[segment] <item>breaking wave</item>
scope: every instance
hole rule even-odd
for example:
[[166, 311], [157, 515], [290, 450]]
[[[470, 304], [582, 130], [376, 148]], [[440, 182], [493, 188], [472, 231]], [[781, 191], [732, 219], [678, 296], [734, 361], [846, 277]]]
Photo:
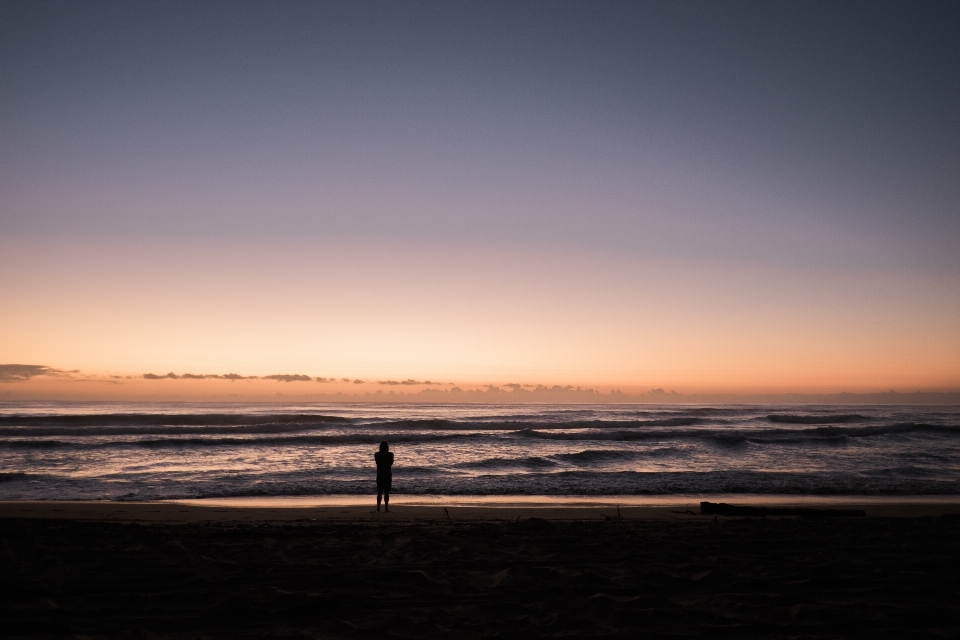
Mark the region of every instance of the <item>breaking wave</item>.
[[[377, 444], [383, 440], [403, 444], [484, 441], [492, 439], [528, 439], [573, 442], [662, 442], [674, 440], [696, 440], [729, 446], [744, 444], [790, 444], [805, 443], [836, 444], [852, 439], [921, 433], [949, 437], [960, 437], [960, 426], [917, 423], [900, 423], [887, 425], [852, 427], [823, 426], [806, 429], [727, 429], [705, 428], [681, 429], [558, 429], [526, 428], [514, 431], [497, 429], [495, 434], [457, 430], [406, 431], [392, 432], [371, 428], [348, 429], [346, 433], [303, 433], [304, 428], [274, 424], [261, 425], [254, 431], [225, 431], [218, 427], [180, 430], [176, 428], [132, 433], [95, 429], [88, 432], [51, 433], [49, 428], [2, 433], [8, 437], [0, 440], [0, 448], [105, 447], [239, 447]], [[601, 455], [619, 456], [628, 455], [621, 451], [613, 451]], [[46, 437], [50, 435], [75, 436], [67, 440]], [[590, 452], [563, 454], [568, 456], [595, 455]], [[397, 423], [390, 422], [380, 426], [394, 428]], [[130, 436], [113, 439], [107, 436]]]
[[817, 415], [774, 414], [766, 416], [767, 420], [777, 423], [798, 424], [824, 424], [845, 423], [863, 421], [869, 419], [864, 416], [857, 414]]
[[0, 402], [0, 473], [0, 499], [153, 499], [242, 495], [308, 495], [328, 493], [369, 493], [373, 484], [373, 450], [386, 439], [397, 456], [393, 487], [397, 493], [598, 495], [686, 493], [887, 494], [960, 494], [960, 408], [899, 408], [858, 406], [855, 413], [828, 407], [774, 407], [528, 406], [464, 405], [460, 406], [336, 405], [221, 405], [158, 405], [154, 413], [132, 404], [119, 411], [108, 405], [46, 405], [37, 409]]

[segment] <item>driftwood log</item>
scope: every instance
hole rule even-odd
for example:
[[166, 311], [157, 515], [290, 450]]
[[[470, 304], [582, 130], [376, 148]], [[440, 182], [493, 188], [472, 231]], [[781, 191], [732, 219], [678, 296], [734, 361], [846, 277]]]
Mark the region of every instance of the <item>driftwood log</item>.
[[817, 518], [826, 517], [866, 517], [865, 511], [854, 509], [828, 509], [806, 508], [768, 507], [739, 506], [723, 503], [713, 503], [704, 501], [700, 503], [701, 513], [705, 515], [748, 516], [756, 517], [777, 516], [796, 516]]

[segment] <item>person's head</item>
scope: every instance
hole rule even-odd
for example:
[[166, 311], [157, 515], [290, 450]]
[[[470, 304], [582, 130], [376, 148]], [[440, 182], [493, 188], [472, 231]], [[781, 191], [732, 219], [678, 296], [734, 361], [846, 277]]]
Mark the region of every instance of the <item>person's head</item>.
[[389, 451], [389, 446], [387, 442], [386, 441], [382, 441], [379, 446], [380, 451], [384, 452]]

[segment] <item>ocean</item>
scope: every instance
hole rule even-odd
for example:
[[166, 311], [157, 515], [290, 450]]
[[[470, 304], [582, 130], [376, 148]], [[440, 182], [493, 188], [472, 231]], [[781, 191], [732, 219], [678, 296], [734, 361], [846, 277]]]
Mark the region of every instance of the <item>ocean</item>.
[[656, 496], [730, 494], [806, 496], [944, 496], [960, 494], [960, 407], [849, 406], [507, 405], [124, 403], [0, 403], [0, 500], [136, 500], [355, 495], [375, 493], [374, 451], [384, 439], [395, 454], [393, 493], [399, 496]]

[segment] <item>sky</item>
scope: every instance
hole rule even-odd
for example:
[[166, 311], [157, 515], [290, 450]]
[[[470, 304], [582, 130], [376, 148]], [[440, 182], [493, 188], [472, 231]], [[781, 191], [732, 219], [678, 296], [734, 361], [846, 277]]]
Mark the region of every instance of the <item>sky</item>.
[[5, 2], [0, 12], [0, 363], [37, 366], [33, 374], [0, 375], [7, 389], [32, 383], [94, 389], [80, 380], [146, 385], [240, 385], [229, 380], [144, 379], [143, 375], [302, 375], [333, 380], [343, 389], [403, 380], [452, 384], [582, 385], [600, 389], [644, 390], [659, 387], [692, 393], [960, 390], [960, 6], [953, 2]]

